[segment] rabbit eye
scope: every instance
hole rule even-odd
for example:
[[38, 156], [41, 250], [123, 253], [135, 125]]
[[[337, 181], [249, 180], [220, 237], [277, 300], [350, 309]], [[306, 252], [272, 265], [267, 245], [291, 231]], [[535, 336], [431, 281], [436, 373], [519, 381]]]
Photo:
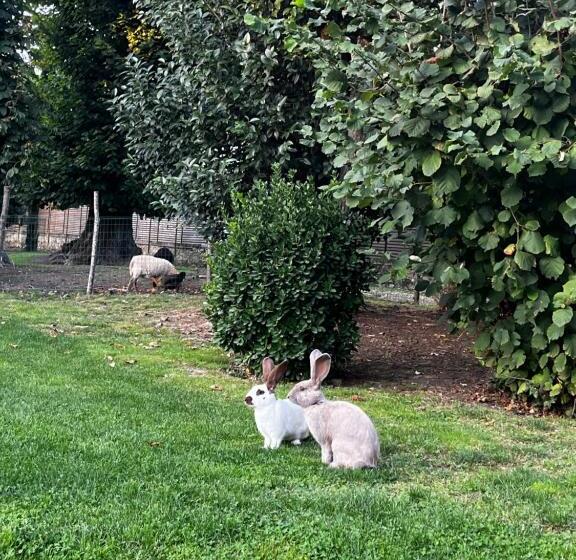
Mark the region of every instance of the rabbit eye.
[[264, 391], [262, 390], [257, 390], [256, 393], [256, 395], [260, 395], [264, 394]]
[[300, 387], [300, 391], [304, 391], [306, 389], [304, 387]]

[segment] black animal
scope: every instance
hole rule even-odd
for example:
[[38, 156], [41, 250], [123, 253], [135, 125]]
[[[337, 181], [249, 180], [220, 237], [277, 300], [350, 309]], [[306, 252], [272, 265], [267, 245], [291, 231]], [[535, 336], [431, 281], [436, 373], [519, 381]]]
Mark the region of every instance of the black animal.
[[180, 272], [179, 274], [156, 277], [151, 278], [154, 291], [155, 290], [158, 289], [170, 290], [174, 290], [179, 291], [183, 281], [186, 276], [186, 272]]
[[155, 257], [164, 259], [168, 261], [173, 264], [174, 264], [174, 256], [172, 252], [169, 248], [165, 247], [161, 247], [153, 256]]

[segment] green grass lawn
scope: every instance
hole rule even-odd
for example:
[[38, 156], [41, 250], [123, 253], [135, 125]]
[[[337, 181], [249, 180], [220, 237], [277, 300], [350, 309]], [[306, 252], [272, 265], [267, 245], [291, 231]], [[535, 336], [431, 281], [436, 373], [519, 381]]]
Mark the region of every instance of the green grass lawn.
[[35, 261], [39, 258], [46, 255], [46, 253], [38, 252], [16, 251], [8, 251], [8, 254], [14, 265], [19, 266], [29, 265]]
[[169, 315], [169, 309], [199, 306], [201, 300], [181, 295], [49, 299], [1, 294], [0, 299], [0, 559], [108, 559], [112, 560], [265, 559], [562, 559], [576, 559], [576, 440], [574, 423], [565, 419], [520, 417], [482, 407], [441, 403], [429, 397], [350, 389], [328, 390], [329, 397], [346, 399], [359, 392], [381, 435], [383, 458], [381, 469], [365, 472], [331, 471], [321, 465], [318, 447], [311, 441], [300, 448], [284, 446], [276, 452], [263, 450], [250, 411], [241, 403], [250, 383], [222, 375], [227, 359], [219, 349], [184, 343], [172, 331], [155, 329], [156, 317]]

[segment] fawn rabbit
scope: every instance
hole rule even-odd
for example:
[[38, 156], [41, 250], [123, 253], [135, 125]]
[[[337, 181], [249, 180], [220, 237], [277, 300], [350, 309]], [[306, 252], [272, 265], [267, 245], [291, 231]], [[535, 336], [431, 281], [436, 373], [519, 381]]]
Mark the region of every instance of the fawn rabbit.
[[319, 387], [329, 373], [331, 365], [331, 356], [315, 349], [310, 356], [311, 375], [309, 380], [300, 382], [293, 387], [288, 396], [289, 400], [303, 408], [310, 432], [321, 447], [322, 462], [332, 468], [373, 468], [377, 466], [380, 453], [378, 434], [370, 418], [359, 408], [351, 403], [340, 401], [327, 401]]

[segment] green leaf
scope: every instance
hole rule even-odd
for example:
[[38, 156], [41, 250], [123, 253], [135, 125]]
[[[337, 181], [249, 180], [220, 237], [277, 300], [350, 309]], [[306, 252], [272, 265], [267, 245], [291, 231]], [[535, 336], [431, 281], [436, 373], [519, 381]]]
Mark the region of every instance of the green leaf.
[[565, 336], [563, 346], [565, 352], [569, 357], [576, 358], [576, 334]]
[[570, 226], [576, 225], [576, 209], [571, 208], [567, 201], [559, 205], [559, 210], [565, 222]]
[[493, 85], [489, 84], [483, 84], [485, 85], [479, 87], [477, 91], [478, 95], [479, 98], [484, 99], [490, 97], [491, 94], [492, 96], [493, 90]]
[[572, 308], [569, 307], [561, 309], [554, 310], [552, 319], [554, 324], [559, 327], [563, 327], [571, 321], [573, 317], [573, 313]]
[[341, 70], [333, 69], [329, 71], [324, 79], [324, 86], [331, 91], [336, 92], [340, 92], [344, 89], [346, 82], [346, 76]]
[[460, 173], [455, 167], [447, 167], [442, 170], [443, 171], [434, 177], [433, 184], [438, 194], [446, 195], [457, 191], [460, 187], [461, 178]]
[[557, 326], [557, 325], [553, 323], [548, 328], [546, 333], [549, 340], [549, 341], [553, 341], [559, 339], [564, 333], [564, 327]]
[[491, 340], [491, 336], [489, 332], [482, 332], [477, 338], [474, 344], [474, 350], [478, 353], [482, 353], [487, 350], [490, 345]]
[[519, 187], [515, 185], [510, 186], [505, 188], [501, 193], [501, 200], [503, 205], [508, 208], [516, 206], [519, 203], [523, 196], [523, 191]]
[[430, 127], [430, 120], [420, 117], [409, 119], [404, 123], [403, 130], [409, 137], [417, 137], [425, 135], [429, 131]]
[[560, 257], [542, 257], [539, 262], [539, 267], [542, 273], [546, 278], [555, 279], [559, 278], [564, 271], [565, 267], [564, 260]]
[[498, 235], [494, 232], [490, 232], [480, 237], [478, 242], [479, 246], [486, 251], [489, 251], [494, 249], [498, 246], [500, 239]]
[[520, 238], [520, 246], [527, 251], [533, 254], [539, 254], [545, 251], [545, 245], [544, 240], [541, 234], [537, 231], [524, 231]]
[[533, 255], [523, 251], [516, 251], [514, 256], [514, 260], [518, 266], [522, 270], [529, 271], [533, 269], [535, 265], [535, 258]]
[[426, 177], [430, 177], [440, 169], [442, 163], [441, 154], [437, 151], [431, 151], [426, 154], [423, 158], [421, 163], [422, 167], [422, 171]]
[[503, 130], [503, 135], [506, 140], [511, 143], [514, 143], [518, 141], [520, 137], [520, 133], [516, 130], [511, 128], [507, 128]]
[[555, 358], [553, 368], [556, 373], [560, 373], [564, 371], [566, 367], [567, 360], [566, 358], [566, 354], [562, 353], [561, 353]]
[[545, 35], [540, 34], [536, 36], [531, 40], [530, 45], [531, 48], [534, 53], [541, 56], [545, 56], [549, 54], [558, 47], [557, 45], [549, 41]]
[[405, 228], [412, 224], [414, 213], [414, 209], [408, 201], [402, 200], [397, 203], [393, 208], [391, 213], [393, 218], [401, 224]]

